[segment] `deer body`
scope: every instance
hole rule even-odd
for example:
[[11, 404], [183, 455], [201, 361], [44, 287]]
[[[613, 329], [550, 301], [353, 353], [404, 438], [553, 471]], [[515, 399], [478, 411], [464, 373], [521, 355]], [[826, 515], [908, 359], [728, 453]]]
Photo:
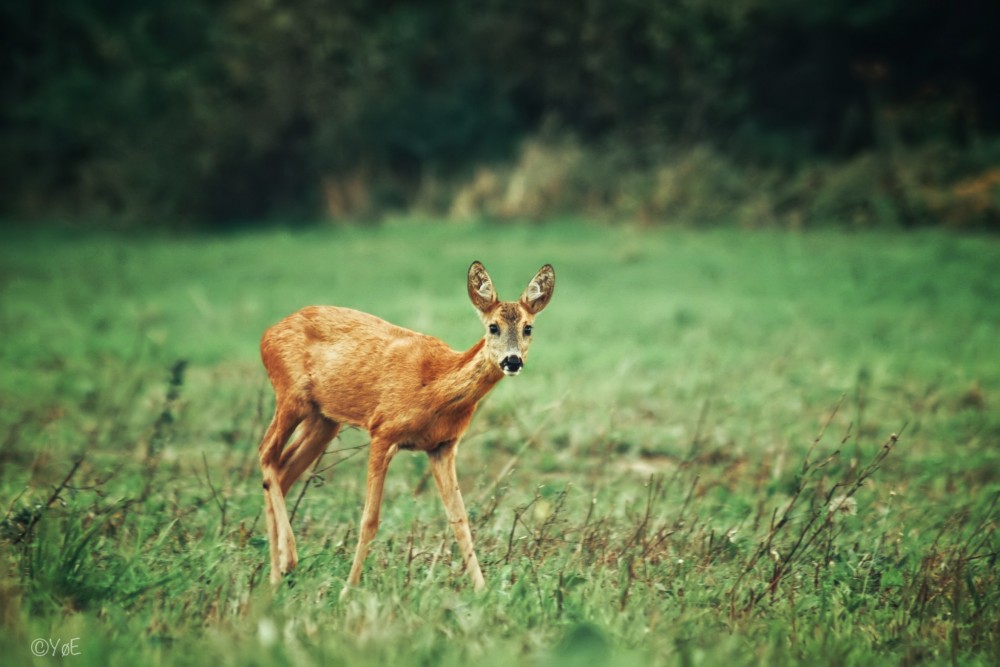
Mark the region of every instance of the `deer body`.
[[485, 585], [473, 548], [471, 533], [454, 469], [458, 442], [467, 428], [479, 402], [505, 375], [517, 375], [524, 363], [534, 317], [549, 301], [554, 283], [554, 273], [548, 264], [537, 273], [518, 302], [499, 302], [486, 270], [477, 261], [469, 269], [468, 290], [488, 333], [467, 351], [453, 351], [441, 340], [396, 326], [371, 315], [347, 308], [311, 306], [289, 316], [266, 331], [261, 342], [262, 359], [276, 394], [276, 413], [259, 447], [270, 547], [272, 584], [297, 565], [296, 549], [284, 501], [289, 488], [318, 457], [344, 424], [365, 428], [371, 436], [365, 499], [357, 549], [345, 592], [358, 583], [368, 547], [377, 529], [385, 475], [392, 457], [401, 449], [427, 452], [431, 470], [475, 588]]
[[[438, 339], [398, 327], [369, 314], [345, 308], [313, 306], [296, 312], [267, 331], [262, 339], [262, 357], [277, 392], [299, 403], [302, 410], [314, 410], [329, 421], [364, 428], [374, 437], [385, 437], [400, 448], [429, 451], [463, 434], [480, 399], [503, 377], [503, 372], [485, 358], [483, 340], [464, 352], [456, 352]], [[432, 412], [426, 406], [437, 406]]]

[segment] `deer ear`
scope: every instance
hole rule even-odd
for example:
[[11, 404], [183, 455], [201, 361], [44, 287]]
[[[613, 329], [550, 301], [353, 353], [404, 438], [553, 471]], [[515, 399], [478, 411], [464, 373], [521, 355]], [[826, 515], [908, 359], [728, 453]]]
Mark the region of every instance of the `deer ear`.
[[481, 312], [487, 312], [493, 305], [497, 303], [498, 298], [491, 279], [485, 268], [480, 262], [476, 261], [469, 267], [467, 288], [470, 299], [475, 307]]
[[546, 263], [538, 272], [530, 282], [520, 298], [521, 303], [531, 314], [536, 314], [546, 307], [553, 293], [555, 279], [554, 268]]

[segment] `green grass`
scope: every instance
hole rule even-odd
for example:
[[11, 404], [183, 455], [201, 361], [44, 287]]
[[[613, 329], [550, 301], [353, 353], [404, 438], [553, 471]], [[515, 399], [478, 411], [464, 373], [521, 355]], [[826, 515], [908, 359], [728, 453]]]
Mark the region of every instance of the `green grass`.
[[[49, 664], [30, 653], [35, 638], [78, 639], [71, 665], [509, 665], [739, 665], [996, 664], [1000, 659], [1000, 579], [997, 574], [1000, 467], [999, 241], [991, 237], [877, 233], [863, 234], [609, 229], [564, 222], [541, 226], [461, 226], [401, 221], [378, 228], [147, 239], [21, 231], [0, 246], [0, 512], [0, 646], [5, 664]], [[558, 281], [551, 306], [538, 317], [532, 354], [521, 377], [504, 380], [483, 403], [460, 449], [459, 470], [489, 590], [477, 596], [466, 581], [422, 455], [400, 454], [389, 471], [382, 526], [366, 565], [361, 589], [340, 603], [361, 512], [366, 435], [353, 429], [334, 441], [311, 482], [290, 491], [301, 567], [272, 592], [256, 448], [274, 403], [256, 349], [265, 327], [305, 304], [327, 303], [357, 307], [466, 349], [483, 333], [465, 293], [465, 270], [474, 258], [487, 264], [502, 298], [514, 298], [541, 264], [554, 263]], [[848, 495], [850, 512], [830, 512], [830, 501]]]

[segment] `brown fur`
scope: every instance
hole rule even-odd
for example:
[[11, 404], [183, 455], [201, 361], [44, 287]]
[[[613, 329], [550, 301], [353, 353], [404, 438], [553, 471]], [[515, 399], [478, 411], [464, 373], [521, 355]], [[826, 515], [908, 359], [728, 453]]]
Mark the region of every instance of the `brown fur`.
[[[366, 429], [371, 436], [365, 505], [348, 587], [358, 583], [364, 558], [378, 525], [383, 485], [387, 466], [398, 449], [420, 450], [429, 454], [433, 474], [469, 572], [477, 589], [484, 585], [454, 467], [458, 441], [467, 428], [479, 402], [504, 375], [499, 362], [512, 353], [524, 358], [531, 338], [523, 332], [550, 299], [555, 275], [548, 264], [539, 271], [518, 302], [499, 302], [485, 268], [477, 262], [469, 268], [468, 292], [487, 329], [486, 336], [464, 352], [454, 351], [438, 339], [395, 326], [372, 315], [346, 308], [311, 306], [294, 313], [266, 331], [261, 342], [262, 359], [276, 394], [276, 412], [259, 448], [264, 483], [273, 583], [297, 565], [297, 555], [284, 501], [289, 488], [319, 456], [344, 423]], [[492, 323], [502, 330], [495, 334], [488, 332]], [[294, 432], [295, 440], [285, 446]]]

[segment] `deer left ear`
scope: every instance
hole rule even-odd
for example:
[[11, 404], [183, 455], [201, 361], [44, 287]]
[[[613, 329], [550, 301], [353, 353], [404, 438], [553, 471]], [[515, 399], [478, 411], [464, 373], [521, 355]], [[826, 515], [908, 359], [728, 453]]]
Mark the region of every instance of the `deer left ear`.
[[520, 298], [521, 303], [532, 315], [536, 314], [546, 307], [553, 293], [555, 279], [554, 268], [546, 263], [538, 272], [530, 282]]

